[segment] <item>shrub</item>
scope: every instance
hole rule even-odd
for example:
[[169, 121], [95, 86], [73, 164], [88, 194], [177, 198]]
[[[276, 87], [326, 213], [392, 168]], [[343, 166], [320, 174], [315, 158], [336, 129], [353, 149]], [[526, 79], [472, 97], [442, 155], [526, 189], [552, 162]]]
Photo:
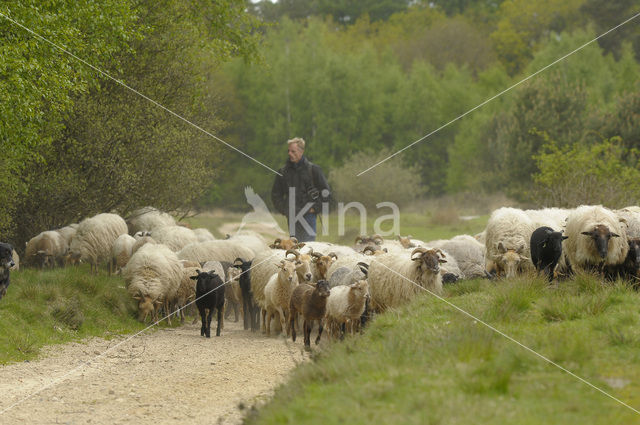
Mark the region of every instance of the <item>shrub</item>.
[[530, 193], [532, 200], [538, 204], [564, 207], [574, 207], [581, 204], [602, 204], [614, 208], [623, 207], [630, 204], [634, 204], [640, 195], [640, 172], [638, 168], [638, 150], [623, 147], [618, 138], [612, 138], [593, 145], [575, 144], [561, 148], [548, 140], [541, 154], [534, 156], [540, 171], [533, 176], [535, 187]]
[[382, 150], [375, 153], [369, 152], [359, 152], [352, 155], [342, 167], [332, 170], [328, 176], [330, 184], [334, 192], [334, 200], [346, 203], [356, 201], [361, 203], [367, 208], [376, 208], [376, 204], [380, 202], [394, 202], [400, 207], [404, 206], [413, 201], [424, 193], [424, 189], [420, 186], [419, 167], [405, 167], [395, 158], [384, 162], [359, 177], [356, 175], [393, 154], [387, 150]]

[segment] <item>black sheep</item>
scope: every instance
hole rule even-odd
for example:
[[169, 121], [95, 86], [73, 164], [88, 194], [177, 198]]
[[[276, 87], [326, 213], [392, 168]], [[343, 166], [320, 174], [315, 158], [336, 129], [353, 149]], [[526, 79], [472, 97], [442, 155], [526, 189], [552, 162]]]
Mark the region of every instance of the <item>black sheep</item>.
[[0, 243], [0, 300], [5, 295], [8, 287], [10, 283], [10, 268], [14, 266], [15, 264], [13, 260], [13, 248], [11, 244], [5, 243]]
[[569, 237], [563, 236], [561, 231], [555, 231], [549, 227], [544, 226], [538, 228], [531, 234], [530, 245], [531, 260], [538, 271], [544, 270], [550, 283], [553, 279], [554, 270], [562, 254], [562, 241]]
[[253, 301], [253, 297], [251, 289], [250, 276], [250, 270], [252, 265], [252, 261], [245, 261], [241, 258], [237, 257], [232, 265], [241, 270], [242, 273], [239, 278], [239, 284], [241, 289], [243, 301], [244, 323], [244, 328], [246, 331], [250, 327], [252, 331], [257, 331], [259, 327], [259, 317], [260, 307]]
[[[221, 277], [217, 275], [214, 271], [204, 272], [196, 269], [197, 275], [190, 278], [196, 281], [196, 305], [200, 314], [202, 323], [201, 330], [201, 336], [210, 337], [210, 327], [212, 319], [213, 310], [217, 308], [217, 325], [216, 336], [220, 336], [220, 333], [225, 300], [224, 291], [224, 283]], [[206, 316], [206, 309], [210, 310], [208, 316]]]

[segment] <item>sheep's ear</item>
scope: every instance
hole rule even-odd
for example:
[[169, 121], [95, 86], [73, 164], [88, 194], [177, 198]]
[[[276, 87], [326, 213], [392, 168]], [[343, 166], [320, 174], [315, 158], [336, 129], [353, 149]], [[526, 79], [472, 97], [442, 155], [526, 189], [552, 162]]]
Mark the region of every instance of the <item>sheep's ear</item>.
[[564, 240], [568, 239], [568, 236], [562, 236], [562, 240]]
[[610, 233], [611, 237], [619, 237], [621, 236], [615, 233]]
[[307, 244], [303, 242], [301, 243], [297, 243], [297, 249], [300, 249], [304, 247]]
[[136, 300], [141, 300], [141, 296], [139, 295], [135, 295], [132, 297]]
[[524, 250], [525, 249], [524, 245], [520, 245], [516, 250], [516, 253], [521, 254]]
[[270, 243], [269, 248], [274, 249], [276, 248], [276, 245], [275, 244], [271, 244]]
[[498, 252], [503, 253], [507, 252], [502, 242], [499, 242], [496, 247], [498, 251]]
[[589, 232], [585, 231], [580, 233], [583, 235], [590, 236], [594, 235], [593, 234], [593, 232]]

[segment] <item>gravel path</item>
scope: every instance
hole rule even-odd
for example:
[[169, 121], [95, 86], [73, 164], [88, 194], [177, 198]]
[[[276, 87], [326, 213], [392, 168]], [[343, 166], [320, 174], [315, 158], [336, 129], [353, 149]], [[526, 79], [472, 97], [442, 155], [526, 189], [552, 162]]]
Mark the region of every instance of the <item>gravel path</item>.
[[[268, 399], [277, 385], [285, 380], [290, 370], [305, 359], [301, 349], [301, 341], [294, 344], [279, 337], [268, 338], [242, 329], [242, 324], [226, 321], [221, 337], [206, 339], [199, 336], [200, 325], [187, 324], [179, 328], [158, 330], [133, 338], [86, 366], [69, 375], [65, 380], [39, 393], [0, 415], [0, 423], [59, 424], [115, 423], [158, 424], [174, 423], [187, 424], [236, 424], [241, 422], [243, 413], [239, 405], [250, 406]], [[51, 347], [45, 350], [41, 360], [0, 367], [0, 412], [34, 393], [44, 386], [119, 343], [123, 338], [108, 341], [96, 338], [85, 342]], [[215, 333], [215, 317], [211, 327]]]

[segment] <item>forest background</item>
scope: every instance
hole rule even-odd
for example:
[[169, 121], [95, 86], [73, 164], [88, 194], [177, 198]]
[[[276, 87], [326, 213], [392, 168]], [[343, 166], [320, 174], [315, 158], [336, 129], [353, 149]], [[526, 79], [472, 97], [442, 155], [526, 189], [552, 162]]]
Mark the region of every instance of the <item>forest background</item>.
[[[529, 205], [571, 207], [583, 203], [602, 203], [614, 208], [636, 203], [640, 193], [640, 85], [640, 29], [634, 19], [358, 178], [356, 174], [454, 119], [640, 12], [640, 1], [568, 0], [476, 0], [440, 1], [343, 0], [219, 1], [79, 0], [21, 1], [7, 0], [0, 7], [0, 111], [0, 235], [19, 246], [40, 231], [59, 227], [99, 212], [116, 211], [125, 216], [138, 207], [149, 205], [180, 213], [217, 207], [246, 211], [244, 186], [251, 186], [267, 201], [275, 174], [115, 81], [125, 84], [277, 171], [286, 161], [286, 140], [299, 135], [307, 141], [307, 156], [323, 168], [339, 202], [359, 201], [370, 207], [383, 200], [406, 206], [417, 200], [449, 195], [506, 193], [510, 197]], [[17, 25], [15, 21], [90, 64], [92, 68]]]

